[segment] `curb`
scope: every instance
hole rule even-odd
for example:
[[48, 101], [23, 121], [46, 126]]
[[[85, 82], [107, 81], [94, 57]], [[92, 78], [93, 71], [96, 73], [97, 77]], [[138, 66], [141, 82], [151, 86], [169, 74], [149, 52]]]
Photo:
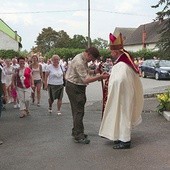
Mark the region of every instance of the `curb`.
[[159, 92], [155, 93], [152, 93], [144, 94], [144, 98], [156, 98], [158, 94], [162, 94], [164, 92]]

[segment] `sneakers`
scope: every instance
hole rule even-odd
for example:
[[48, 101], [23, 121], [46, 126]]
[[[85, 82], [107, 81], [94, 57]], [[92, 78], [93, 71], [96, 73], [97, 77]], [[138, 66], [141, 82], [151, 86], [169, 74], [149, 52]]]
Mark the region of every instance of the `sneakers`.
[[19, 108], [20, 108], [20, 104], [14, 104], [13, 108], [16, 108], [14, 109]]
[[[52, 113], [52, 109], [53, 108], [49, 107], [48, 112], [51, 113]], [[59, 111], [57, 111], [57, 115], [61, 115], [62, 113]]]
[[10, 98], [8, 101], [8, 104], [12, 103], [12, 100]]
[[74, 141], [75, 143], [88, 144], [90, 143], [90, 140], [86, 138], [82, 139], [74, 139]]
[[59, 111], [58, 110], [57, 115], [61, 115], [61, 112]]

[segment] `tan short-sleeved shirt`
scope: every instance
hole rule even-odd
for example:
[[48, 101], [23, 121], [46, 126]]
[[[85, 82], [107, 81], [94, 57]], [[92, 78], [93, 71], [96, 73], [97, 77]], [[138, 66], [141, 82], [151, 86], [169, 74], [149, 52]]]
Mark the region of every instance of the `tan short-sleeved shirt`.
[[66, 78], [69, 82], [79, 85], [86, 85], [83, 83], [83, 79], [87, 78], [88, 74], [88, 69], [89, 71], [86, 59], [84, 55], [82, 54], [84, 53], [79, 53], [81, 54], [76, 55], [73, 59], [68, 67], [68, 69], [66, 73]]

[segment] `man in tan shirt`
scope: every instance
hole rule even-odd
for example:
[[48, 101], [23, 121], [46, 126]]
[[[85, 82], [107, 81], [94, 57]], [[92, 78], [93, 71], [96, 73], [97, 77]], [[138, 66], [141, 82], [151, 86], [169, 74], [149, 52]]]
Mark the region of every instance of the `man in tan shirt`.
[[[99, 72], [98, 70], [89, 70], [88, 66], [88, 62], [93, 61], [94, 61], [100, 57], [99, 51], [94, 47], [90, 47], [84, 52], [77, 55], [72, 60], [66, 73], [66, 81], [67, 79], [66, 88], [66, 92], [70, 101], [72, 111], [73, 121], [72, 136], [74, 137], [74, 141], [77, 143], [89, 144], [90, 140], [88, 139], [86, 134], [84, 134], [84, 127], [83, 122], [84, 112], [84, 108], [86, 101], [86, 86], [90, 83], [99, 80], [106, 79], [109, 75], [105, 73], [99, 75], [95, 75], [95, 74]], [[91, 76], [89, 75], [94, 74], [95, 76]]]

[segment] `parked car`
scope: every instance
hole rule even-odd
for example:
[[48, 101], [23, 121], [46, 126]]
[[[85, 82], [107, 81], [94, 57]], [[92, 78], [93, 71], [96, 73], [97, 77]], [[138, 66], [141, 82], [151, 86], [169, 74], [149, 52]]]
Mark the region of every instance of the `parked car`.
[[141, 73], [143, 78], [148, 77], [153, 77], [157, 80], [162, 79], [170, 79], [170, 61], [168, 60], [155, 60], [151, 59], [149, 60], [145, 60], [140, 67]]

